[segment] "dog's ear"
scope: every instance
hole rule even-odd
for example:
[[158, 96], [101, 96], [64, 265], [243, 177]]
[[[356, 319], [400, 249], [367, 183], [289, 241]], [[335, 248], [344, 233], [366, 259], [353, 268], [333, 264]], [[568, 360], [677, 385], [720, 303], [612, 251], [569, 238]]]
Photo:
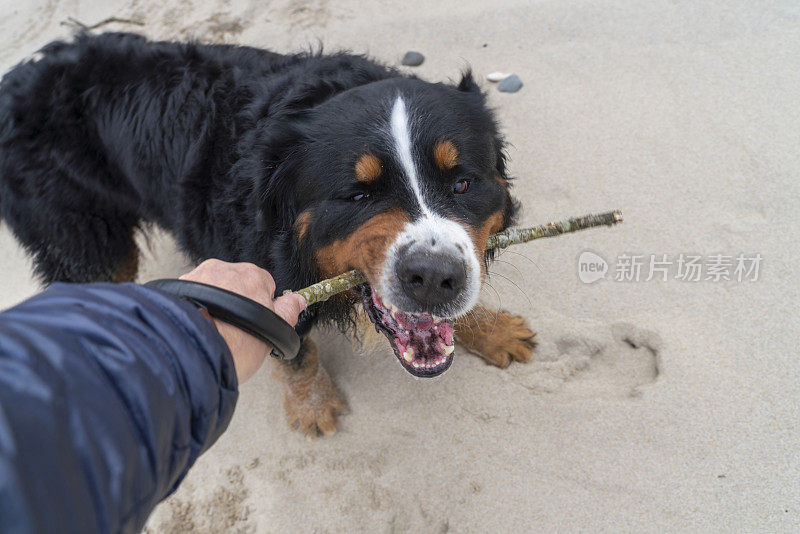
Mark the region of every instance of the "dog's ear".
[[274, 124], [255, 129], [258, 133], [250, 151], [253, 157], [247, 158], [249, 164], [244, 169], [252, 185], [251, 195], [249, 201], [249, 210], [254, 218], [255, 226], [258, 232], [279, 231], [288, 227], [293, 223], [296, 213], [292, 213], [292, 207], [296, 206], [298, 161], [296, 155], [300, 135], [295, 129], [282, 124]]
[[294, 208], [297, 204], [296, 174], [297, 170], [296, 162], [290, 157], [280, 163], [270, 174], [255, 181], [252, 201], [255, 212], [255, 224], [258, 232], [277, 231], [283, 230], [291, 226], [294, 222], [296, 215]]
[[460, 81], [457, 86], [457, 90], [464, 92], [468, 92], [481, 93], [480, 88], [475, 81], [473, 77], [471, 69], [466, 69], [463, 73]]

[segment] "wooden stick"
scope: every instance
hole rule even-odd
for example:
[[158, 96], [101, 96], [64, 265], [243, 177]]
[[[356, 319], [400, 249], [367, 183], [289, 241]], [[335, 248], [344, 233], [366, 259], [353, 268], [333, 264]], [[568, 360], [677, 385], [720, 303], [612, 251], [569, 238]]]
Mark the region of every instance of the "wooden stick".
[[83, 31], [90, 31], [101, 27], [108, 24], [114, 23], [129, 24], [141, 26], [145, 25], [143, 21], [132, 19], [113, 17], [109, 17], [93, 25], [87, 25], [72, 17], [68, 17], [67, 21], [61, 22], [61, 25], [76, 27]]
[[[618, 210], [605, 213], [588, 215], [528, 228], [510, 228], [502, 232], [489, 236], [486, 249], [505, 248], [512, 245], [524, 243], [541, 238], [557, 236], [599, 226], [610, 226], [622, 222], [622, 213]], [[355, 287], [367, 281], [362, 272], [352, 270], [296, 291], [306, 299], [307, 305], [325, 301], [339, 293]], [[291, 293], [288, 289], [284, 294]]]

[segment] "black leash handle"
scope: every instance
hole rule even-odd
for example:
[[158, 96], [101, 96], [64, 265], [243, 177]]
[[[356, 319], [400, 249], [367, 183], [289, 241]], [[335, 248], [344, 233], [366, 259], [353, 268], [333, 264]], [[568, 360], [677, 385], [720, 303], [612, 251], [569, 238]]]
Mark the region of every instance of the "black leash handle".
[[299, 352], [301, 341], [293, 327], [271, 310], [252, 300], [221, 288], [202, 283], [175, 279], [161, 279], [148, 282], [144, 285], [157, 289], [174, 296], [188, 300], [206, 309], [210, 315], [233, 325], [269, 344], [273, 347], [272, 356], [281, 360], [290, 360], [295, 358]]

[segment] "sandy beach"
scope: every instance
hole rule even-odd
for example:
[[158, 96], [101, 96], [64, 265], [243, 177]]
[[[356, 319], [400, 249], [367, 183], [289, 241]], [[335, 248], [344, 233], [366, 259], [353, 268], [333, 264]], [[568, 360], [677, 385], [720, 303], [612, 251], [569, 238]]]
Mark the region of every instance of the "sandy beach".
[[[626, 214], [624, 224], [513, 247], [492, 268], [482, 302], [526, 316], [540, 340], [533, 362], [497, 369], [457, 348], [454, 366], [439, 379], [417, 380], [400, 368], [386, 342], [358, 351], [349, 337], [333, 331], [314, 331], [322, 360], [350, 403], [335, 435], [310, 441], [285, 425], [280, 385], [266, 367], [244, 387], [230, 429], [196, 465], [178, 492], [159, 506], [146, 531], [161, 532], [796, 532], [800, 531], [800, 283], [800, 5], [795, 1], [710, 0], [703, 2], [664, 0], [441, 2], [194, 0], [34, 0], [24, 3], [0, 0], [0, 67], [3, 72], [51, 40], [70, 36], [69, 16], [90, 25], [112, 16], [141, 21], [143, 26], [115, 23], [103, 29], [135, 31], [153, 38], [246, 44], [288, 53], [324, 44], [326, 50], [348, 49], [396, 66], [407, 49], [424, 53], [425, 63], [408, 71], [432, 81], [454, 80], [469, 65], [488, 94], [510, 144], [510, 167], [524, 225], [619, 208]], [[5, 308], [38, 291], [28, 260], [5, 225], [0, 227], [0, 306]], [[182, 274], [192, 266], [168, 236], [156, 231], [141, 240], [146, 260], [138, 280]], [[500, 93], [484, 76], [495, 71], [516, 73], [525, 84], [517, 94]], [[579, 258], [586, 252], [609, 268], [603, 278], [590, 284], [579, 277]], [[686, 280], [679, 259], [700, 256], [701, 280]], [[727, 280], [718, 274], [727, 259]]]

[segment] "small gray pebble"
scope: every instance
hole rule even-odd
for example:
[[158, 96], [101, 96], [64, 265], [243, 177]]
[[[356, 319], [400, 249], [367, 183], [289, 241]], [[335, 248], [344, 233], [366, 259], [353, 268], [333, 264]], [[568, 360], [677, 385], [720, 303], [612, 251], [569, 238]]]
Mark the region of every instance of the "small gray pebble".
[[409, 66], [418, 66], [422, 64], [425, 58], [423, 54], [413, 51], [407, 51], [402, 60], [402, 65]]
[[517, 92], [523, 85], [523, 84], [519, 77], [515, 74], [511, 74], [511, 75], [502, 80], [498, 85], [498, 90], [502, 92], [513, 93]]

